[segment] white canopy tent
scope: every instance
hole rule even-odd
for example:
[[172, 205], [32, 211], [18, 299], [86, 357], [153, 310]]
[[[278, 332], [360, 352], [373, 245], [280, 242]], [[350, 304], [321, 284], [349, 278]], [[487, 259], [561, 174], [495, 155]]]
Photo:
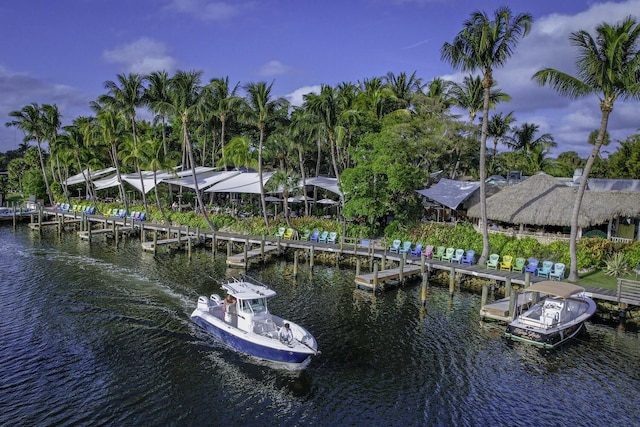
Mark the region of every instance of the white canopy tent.
[[[196, 174], [198, 187], [201, 190], [205, 189], [217, 183], [228, 179], [241, 173], [238, 171], [217, 171], [211, 170]], [[195, 189], [195, 183], [191, 174], [189, 174], [181, 178], [173, 179], [164, 179], [163, 182], [190, 188]]]
[[[236, 193], [245, 193], [260, 194], [260, 181], [258, 173], [250, 173], [246, 172], [244, 173], [240, 173], [225, 180], [217, 183], [205, 190], [205, 192]], [[263, 186], [271, 177], [275, 173], [271, 172], [263, 172]]]
[[318, 177], [313, 177], [306, 179], [306, 185], [311, 185], [319, 187], [339, 195], [341, 197], [343, 197], [343, 193], [338, 186], [338, 179], [334, 178], [321, 176], [316, 176]]
[[[69, 178], [65, 181], [66, 185], [72, 185], [80, 183], [85, 182], [89, 172], [86, 168], [84, 171]], [[92, 172], [91, 173], [91, 178], [94, 179], [106, 175], [116, 170], [113, 166], [108, 168]]]

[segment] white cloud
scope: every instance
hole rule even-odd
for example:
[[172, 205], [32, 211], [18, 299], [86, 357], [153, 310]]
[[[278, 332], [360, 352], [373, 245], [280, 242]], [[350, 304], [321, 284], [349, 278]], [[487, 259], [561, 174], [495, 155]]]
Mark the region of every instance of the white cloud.
[[303, 96], [310, 93], [319, 94], [321, 89], [321, 85], [314, 85], [310, 86], [305, 86], [297, 89], [291, 93], [284, 96], [293, 106], [301, 106], [304, 101]]
[[239, 8], [237, 4], [234, 4], [222, 2], [212, 2], [205, 0], [172, 0], [166, 7], [167, 10], [174, 11], [191, 16], [204, 21], [222, 21], [230, 19], [239, 14]]
[[156, 71], [165, 70], [169, 72], [172, 71], [175, 65], [175, 60], [170, 56], [165, 53], [166, 49], [164, 44], [147, 37], [143, 37], [131, 43], [114, 49], [104, 51], [102, 55], [105, 61], [124, 65], [128, 72], [143, 74], [147, 74]]
[[280, 75], [288, 73], [292, 69], [277, 60], [271, 60], [260, 67], [259, 71], [259, 75], [268, 77]]

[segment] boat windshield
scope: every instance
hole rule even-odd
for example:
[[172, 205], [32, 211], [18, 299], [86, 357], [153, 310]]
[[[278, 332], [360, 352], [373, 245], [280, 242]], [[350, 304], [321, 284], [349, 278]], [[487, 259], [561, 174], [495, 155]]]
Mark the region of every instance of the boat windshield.
[[256, 298], [258, 299], [241, 300], [241, 311], [248, 313], [259, 313], [267, 311], [267, 305], [266, 298]]

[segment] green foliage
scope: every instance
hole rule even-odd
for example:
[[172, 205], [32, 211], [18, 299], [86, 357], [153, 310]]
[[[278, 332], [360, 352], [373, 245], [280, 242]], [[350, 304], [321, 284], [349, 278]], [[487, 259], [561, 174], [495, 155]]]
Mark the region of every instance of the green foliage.
[[22, 177], [23, 192], [28, 195], [35, 195], [37, 199], [45, 199], [47, 196], [46, 192], [46, 188], [43, 177], [42, 172], [38, 169], [33, 168], [25, 171]]
[[609, 276], [620, 277], [626, 274], [629, 270], [629, 266], [626, 258], [624, 252], [616, 252], [608, 257], [605, 261], [605, 266], [603, 270], [605, 274]]

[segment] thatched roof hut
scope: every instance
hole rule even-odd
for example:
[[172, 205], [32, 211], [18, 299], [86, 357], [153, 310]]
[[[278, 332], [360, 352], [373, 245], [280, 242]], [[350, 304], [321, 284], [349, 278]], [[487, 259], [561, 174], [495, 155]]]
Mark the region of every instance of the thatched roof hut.
[[[572, 212], [577, 190], [569, 187], [550, 176], [543, 173], [539, 173], [516, 185], [503, 188], [499, 193], [487, 198], [487, 219], [512, 224], [523, 224], [545, 226], [570, 226]], [[612, 219], [620, 217], [640, 217], [640, 192], [606, 191], [586, 191], [581, 206], [578, 224], [581, 228], [607, 223]], [[479, 202], [468, 208], [467, 216], [474, 218], [480, 218], [480, 206]]]

